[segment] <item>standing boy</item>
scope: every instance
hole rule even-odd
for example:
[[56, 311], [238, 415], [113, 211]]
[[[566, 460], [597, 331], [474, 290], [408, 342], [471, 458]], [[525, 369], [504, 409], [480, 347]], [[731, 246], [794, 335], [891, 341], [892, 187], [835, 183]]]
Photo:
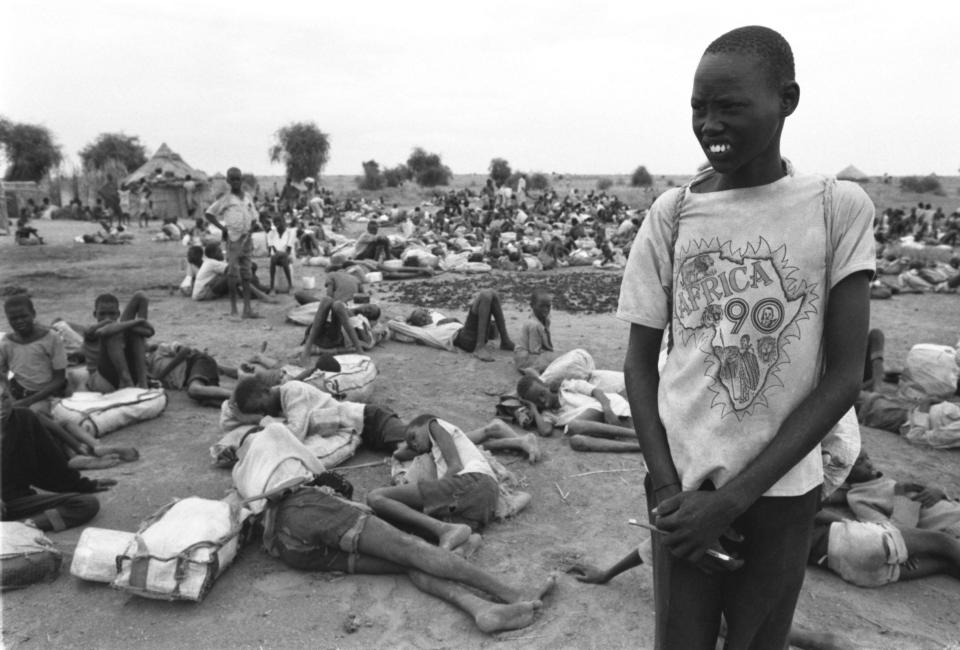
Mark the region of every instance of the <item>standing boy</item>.
[[252, 200], [243, 190], [241, 169], [232, 166], [227, 173], [227, 181], [230, 187], [230, 192], [222, 196], [209, 207], [205, 216], [212, 224], [223, 232], [227, 251], [228, 275], [230, 279], [229, 292], [231, 303], [231, 315], [237, 316], [237, 283], [242, 284], [243, 296], [243, 309], [242, 318], [256, 318], [260, 317], [252, 309], [250, 303], [251, 292], [253, 243], [251, 237], [251, 224], [257, 220], [257, 213]]
[[[706, 49], [695, 74], [691, 104], [693, 131], [710, 166], [687, 187], [669, 191], [655, 203], [634, 242], [622, 284], [618, 316], [632, 324], [624, 371], [637, 434], [650, 471], [646, 483], [651, 522], [667, 533], [654, 539], [654, 568], [657, 648], [714, 648], [722, 613], [728, 624], [727, 648], [779, 648], [785, 645], [804, 572], [804, 563], [822, 478], [820, 441], [856, 399], [861, 380], [869, 314], [868, 284], [874, 268], [873, 207], [865, 193], [854, 184], [795, 174], [779, 153], [784, 120], [796, 110], [800, 96], [790, 46], [778, 33], [763, 27], [743, 27], [721, 36]], [[705, 551], [719, 548], [721, 536], [740, 540], [736, 548], [724, 539], [726, 553], [739, 553], [745, 564], [733, 572]], [[656, 370], [663, 331], [670, 323], [673, 346], [661, 376]], [[748, 334], [759, 350], [756, 369], [738, 344]]]

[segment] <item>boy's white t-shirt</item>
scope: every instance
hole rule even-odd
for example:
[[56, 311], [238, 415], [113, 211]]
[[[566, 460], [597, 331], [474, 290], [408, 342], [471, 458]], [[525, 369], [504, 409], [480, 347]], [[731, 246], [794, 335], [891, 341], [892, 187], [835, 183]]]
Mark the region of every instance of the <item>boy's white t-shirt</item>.
[[[489, 475], [496, 480], [496, 475], [490, 464], [480, 450], [466, 435], [460, 428], [444, 420], [439, 419], [435, 422], [451, 436], [463, 468], [457, 474], [477, 473]], [[437, 475], [442, 478], [446, 476], [448, 469], [447, 465], [439, 446], [433, 438], [433, 434], [429, 433], [432, 442], [431, 453], [437, 469]]]
[[[672, 268], [669, 253], [678, 189], [667, 192], [654, 203], [632, 246], [621, 289], [618, 318], [660, 330], [671, 323], [674, 346], [661, 373], [658, 397], [659, 412], [684, 490], [696, 489], [708, 478], [718, 488], [739, 474], [768, 444], [786, 418], [818, 383], [822, 373], [822, 341], [825, 299], [831, 287], [855, 272], [875, 270], [875, 251], [872, 231], [874, 208], [867, 194], [852, 182], [837, 182], [832, 192], [832, 235], [827, 235], [824, 214], [824, 178], [819, 176], [786, 176], [768, 185], [700, 194], [688, 192], [683, 200]], [[819, 445], [768, 490], [764, 496], [795, 496], [807, 493], [823, 481], [821, 453]], [[673, 290], [673, 316], [668, 315], [667, 290]], [[833, 250], [829, 277], [826, 268], [828, 241]]]

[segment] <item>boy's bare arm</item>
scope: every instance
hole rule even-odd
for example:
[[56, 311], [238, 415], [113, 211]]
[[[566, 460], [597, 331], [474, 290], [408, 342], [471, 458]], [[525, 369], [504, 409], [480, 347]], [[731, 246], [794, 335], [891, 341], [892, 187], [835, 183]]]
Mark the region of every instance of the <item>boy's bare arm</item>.
[[553, 423], [543, 416], [538, 407], [531, 401], [520, 398], [521, 402], [529, 409], [530, 413], [534, 420], [535, 426], [539, 435], [545, 437], [552, 435], [554, 426]]
[[601, 389], [596, 388], [591, 392], [591, 396], [599, 402], [603, 411], [605, 423], [613, 425], [619, 425], [620, 421], [618, 416], [613, 411], [608, 397]]
[[453, 476], [460, 472], [463, 468], [463, 464], [452, 438], [448, 432], [435, 421], [430, 421], [430, 435], [439, 448], [442, 456], [447, 465], [447, 471], [446, 476]]
[[627, 397], [630, 405], [635, 429], [647, 464], [658, 501], [662, 501], [680, 492], [681, 488], [679, 476], [671, 456], [665, 430], [659, 415], [658, 400], [659, 374], [657, 364], [664, 331], [634, 324], [631, 329], [624, 368]]
[[825, 372], [818, 385], [785, 420], [772, 440], [743, 471], [715, 492], [699, 491], [682, 493], [659, 505], [656, 525], [671, 532], [665, 540], [675, 554], [697, 562], [710, 545], [714, 543], [733, 521], [816, 446], [856, 399], [861, 382], [869, 320], [869, 276], [865, 271], [846, 277], [831, 290], [824, 328]]
[[85, 338], [92, 339], [107, 337], [129, 330], [133, 330], [138, 334], [145, 337], [153, 336], [155, 332], [153, 326], [145, 319], [138, 318], [126, 321], [105, 321], [88, 328]]
[[28, 407], [33, 404], [56, 394], [66, 385], [66, 380], [65, 369], [54, 369], [52, 375], [51, 381], [46, 384], [37, 391], [29, 396], [17, 401], [13, 402], [13, 407]]

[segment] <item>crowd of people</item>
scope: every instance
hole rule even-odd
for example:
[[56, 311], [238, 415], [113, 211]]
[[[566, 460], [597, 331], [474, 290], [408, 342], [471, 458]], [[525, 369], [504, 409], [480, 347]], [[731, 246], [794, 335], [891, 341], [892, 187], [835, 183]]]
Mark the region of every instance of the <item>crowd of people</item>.
[[[861, 187], [797, 172], [780, 155], [779, 134], [800, 101], [789, 44], [768, 28], [746, 27], [723, 35], [707, 47], [693, 81], [693, 128], [711, 165], [688, 184], [664, 193], [645, 214], [602, 192], [530, 195], [490, 183], [477, 195], [467, 190], [437, 193], [429, 209], [340, 200], [309, 182], [303, 196], [289, 183], [269, 200], [250, 197], [238, 168], [227, 170], [228, 191], [208, 206], [188, 241], [191, 272], [182, 288], [197, 301], [228, 295], [235, 323], [260, 317], [251, 300], [275, 300], [278, 276], [290, 290], [292, 259], [324, 257], [325, 288], [294, 294], [308, 325], [292, 356], [300, 365], [294, 372], [261, 354], [231, 368], [188, 346], [154, 345], [147, 296], [137, 292], [123, 310], [116, 295], [98, 296], [92, 326], [43, 327], [28, 296], [9, 297], [3, 306], [12, 332], [0, 341], [0, 376], [13, 375], [2, 387], [4, 517], [28, 520], [44, 531], [86, 524], [98, 511], [91, 493], [115, 486], [82, 478], [77, 469], [137, 460], [136, 449], [110, 448], [50, 416], [50, 402], [64, 392], [69, 359], [87, 366], [86, 389], [101, 392], [158, 384], [183, 389], [201, 405], [219, 405], [225, 434], [246, 426], [233, 444], [243, 457], [281, 447], [309, 469], [308, 476], [271, 493], [239, 495], [261, 504], [262, 546], [287, 565], [302, 570], [406, 574], [417, 588], [465, 610], [484, 633], [530, 626], [557, 581], [552, 575], [532, 585], [513, 585], [465, 559], [497, 516], [521, 515], [531, 495], [509, 490], [492, 452], [508, 450], [540, 463], [540, 439], [561, 433], [575, 451], [642, 453], [648, 470], [645, 483], [650, 541], [606, 570], [581, 562], [570, 569], [582, 582], [603, 583], [632, 566], [652, 565], [657, 647], [713, 649], [721, 632], [730, 648], [836, 647], [843, 638], [792, 625], [807, 565], [824, 566], [853, 584], [869, 588], [943, 572], [960, 580], [960, 506], [938, 486], [886, 478], [873, 468], [858, 431], [841, 427], [864, 387], [875, 391], [884, 376], [882, 338], [869, 330], [869, 286], [877, 263], [874, 208]], [[497, 291], [478, 291], [463, 322], [418, 306], [407, 318], [386, 319], [364, 289], [371, 273], [407, 277], [424, 269], [461, 268], [451, 258], [492, 268], [550, 268], [579, 262], [625, 266], [617, 316], [631, 326], [623, 372], [598, 369], [589, 350], [556, 350], [551, 329], [552, 293], [543, 287], [530, 290], [530, 319], [510, 333]], [[314, 373], [338, 372], [347, 354], [372, 357], [386, 338], [494, 359], [493, 346], [511, 357], [515, 389], [492, 405], [501, 418], [469, 431], [427, 412], [404, 422], [389, 408], [336, 395]], [[316, 460], [340, 438], [392, 458], [404, 480], [369, 491], [365, 503], [354, 502], [350, 483]], [[954, 222], [917, 213], [914, 235], [942, 238]], [[257, 282], [253, 260], [258, 230], [270, 261], [270, 286]], [[338, 231], [353, 217], [366, 219], [366, 233], [351, 243]], [[380, 223], [397, 225], [398, 234], [381, 235]], [[34, 487], [52, 491], [56, 497], [38, 497]], [[827, 475], [839, 468], [841, 488]]]

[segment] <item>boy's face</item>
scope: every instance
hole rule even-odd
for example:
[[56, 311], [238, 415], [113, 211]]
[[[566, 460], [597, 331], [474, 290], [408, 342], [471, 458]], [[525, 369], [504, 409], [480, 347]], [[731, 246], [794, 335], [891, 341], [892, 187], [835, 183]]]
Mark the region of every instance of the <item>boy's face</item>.
[[405, 438], [407, 446], [413, 451], [420, 454], [429, 452], [432, 446], [432, 442], [429, 435], [428, 426], [414, 427], [408, 428]]
[[545, 323], [551, 311], [553, 295], [542, 295], [535, 299], [532, 305], [532, 310], [537, 319]]
[[34, 328], [35, 316], [35, 312], [25, 305], [14, 305], [5, 309], [6, 317], [12, 330], [22, 337], [27, 337], [31, 335]]
[[559, 395], [551, 390], [547, 385], [540, 382], [531, 385], [526, 398], [540, 409], [551, 410], [559, 408]]
[[873, 464], [870, 458], [865, 452], [861, 452], [851, 469], [847, 481], [849, 483], [863, 483], [878, 478], [881, 474]]
[[117, 321], [120, 316], [119, 304], [113, 302], [106, 301], [95, 304], [94, 317], [97, 322], [112, 321]]
[[695, 75], [691, 102], [693, 131], [705, 155], [715, 170], [724, 175], [741, 174], [762, 173], [774, 165], [780, 169], [779, 141], [784, 118], [792, 112], [799, 97], [799, 89], [794, 83], [790, 92], [779, 91], [770, 80], [769, 75], [756, 57], [744, 54], [716, 53], [703, 55]]

